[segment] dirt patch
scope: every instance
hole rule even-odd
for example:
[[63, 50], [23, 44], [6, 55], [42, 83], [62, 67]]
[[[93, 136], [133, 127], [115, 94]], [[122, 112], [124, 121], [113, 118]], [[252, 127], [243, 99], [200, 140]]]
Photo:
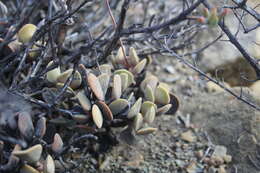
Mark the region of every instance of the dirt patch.
[[209, 94], [201, 93], [196, 97], [192, 98], [187, 106], [185, 107], [184, 112], [192, 115], [192, 122], [198, 126], [202, 128], [208, 133], [209, 137], [214, 144], [223, 145], [228, 148], [228, 153], [232, 155], [233, 160], [232, 164], [239, 172], [248, 173], [256, 173], [260, 171], [253, 162], [259, 162], [256, 158], [258, 153], [257, 149], [259, 146], [259, 128], [257, 129], [256, 127], [258, 123], [254, 120], [260, 115], [256, 115], [254, 111], [246, 105], [238, 101], [231, 96], [225, 93]]
[[[231, 86], [247, 86], [252, 85], [252, 81], [256, 79], [255, 71], [254, 70], [247, 61], [240, 57], [241, 58], [237, 58], [237, 60], [233, 62], [225, 64], [225, 65], [217, 67], [213, 70], [209, 72], [216, 78], [221, 79], [222, 79]], [[242, 78], [243, 76], [244, 78], [244, 79]]]

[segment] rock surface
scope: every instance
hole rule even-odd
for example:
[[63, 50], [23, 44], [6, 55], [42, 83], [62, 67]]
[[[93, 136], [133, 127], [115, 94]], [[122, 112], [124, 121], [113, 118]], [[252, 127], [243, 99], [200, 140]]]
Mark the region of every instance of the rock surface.
[[[232, 86], [246, 86], [251, 84], [246, 81], [241, 79], [241, 73], [243, 73], [246, 78], [251, 79], [255, 79], [255, 74], [253, 70], [245, 60], [235, 46], [230, 43], [228, 37], [224, 36], [213, 45], [212, 45], [203, 52], [199, 58], [198, 64], [202, 70], [212, 73], [214, 76], [218, 71], [217, 75], [219, 79], [223, 79], [222, 78]], [[231, 13], [225, 17], [225, 23], [228, 27], [232, 33], [238, 39], [241, 44], [252, 57], [259, 59], [260, 57], [260, 45], [259, 47], [260, 39], [260, 27], [248, 33], [244, 33], [243, 29], [240, 25], [234, 14]], [[197, 44], [198, 48], [202, 47], [208, 43], [212, 42], [216, 38], [221, 35], [222, 31], [218, 26], [213, 28], [208, 28], [204, 31], [200, 33], [198, 37]], [[254, 26], [258, 23], [254, 18], [247, 14], [243, 21], [246, 27]], [[253, 0], [248, 2], [248, 6], [254, 8], [260, 2]], [[216, 5], [217, 7], [221, 7], [222, 1], [212, 1], [216, 4], [210, 4], [212, 5]], [[233, 6], [232, 2], [230, 5]], [[257, 7], [255, 10], [258, 11]]]
[[259, 117], [252, 108], [250, 108], [244, 104], [239, 102], [231, 96], [225, 93], [218, 93], [210, 95], [199, 94], [190, 100], [189, 106], [186, 106], [184, 112], [192, 114], [192, 121], [197, 125], [204, 129], [207, 132], [212, 143], [225, 146], [227, 149], [227, 153], [232, 156], [232, 162], [239, 172], [248, 173], [259, 173], [258, 167], [254, 166], [254, 162], [260, 162], [256, 159], [257, 157], [257, 152], [259, 155], [259, 137], [260, 131], [259, 126], [255, 119]]
[[189, 131], [182, 133], [180, 136], [181, 139], [187, 142], [193, 142], [197, 139], [196, 138], [192, 132], [192, 131], [189, 130]]

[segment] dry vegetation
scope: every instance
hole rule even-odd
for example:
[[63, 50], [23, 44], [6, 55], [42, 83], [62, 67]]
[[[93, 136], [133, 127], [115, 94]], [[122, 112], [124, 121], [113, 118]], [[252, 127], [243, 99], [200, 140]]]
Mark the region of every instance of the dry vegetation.
[[[218, 69], [211, 71], [203, 71], [199, 63], [204, 51], [225, 38], [235, 48], [249, 68], [254, 77], [249, 79], [246, 75], [237, 75], [247, 82], [247, 86], [260, 79], [260, 65], [258, 60], [239, 40], [238, 33], [250, 34], [259, 29], [260, 23], [259, 6], [258, 2], [243, 0], [218, 1], [212, 0], [176, 0], [172, 1], [150, 0], [109, 0], [50, 0], [46, 1], [28, 0], [9, 0], [0, 2], [0, 152], [0, 172], [42, 173], [67, 172], [95, 172], [96, 170], [121, 172], [128, 169], [120, 166], [120, 160], [114, 150], [122, 151], [122, 142], [130, 148], [141, 140], [145, 141], [141, 150], [146, 151], [152, 155], [174, 158], [174, 166], [161, 161], [161, 172], [185, 172], [189, 173], [215, 171], [223, 173], [232, 159], [223, 146], [214, 147], [205, 133], [190, 123], [190, 117], [184, 117], [177, 115], [176, 120], [185, 127], [175, 127], [175, 132], [163, 114], [171, 114], [169, 120], [174, 120], [173, 116], [179, 108], [179, 100], [175, 95], [183, 96], [180, 100], [185, 103], [186, 96], [192, 97], [190, 90], [191, 82], [187, 82], [174, 91], [184, 92], [180, 94], [173, 92], [171, 86], [164, 82], [168, 77], [161, 71], [163, 66], [168, 73], [174, 73], [177, 69], [179, 76], [193, 80], [193, 74], [202, 81], [210, 81], [213, 90], [223, 90], [242, 102], [245, 112], [260, 111], [260, 106], [252, 98], [242, 91], [237, 92], [217, 77]], [[122, 163], [125, 167], [138, 167], [143, 157], [130, 153], [134, 160]], [[231, 31], [225, 19], [232, 15], [238, 23], [237, 32]], [[201, 34], [209, 30], [214, 39], [201, 44]], [[151, 161], [151, 170], [160, 172], [158, 161]], [[174, 143], [169, 152], [168, 143], [159, 140], [171, 141], [174, 136]], [[258, 170], [260, 166], [254, 159], [248, 158]], [[172, 130], [166, 135], [158, 131], [164, 131], [163, 127]], [[221, 32], [215, 38], [213, 33], [218, 28]], [[155, 131], [161, 135], [156, 139], [152, 138]], [[156, 144], [165, 147], [161, 154]], [[260, 42], [251, 44], [258, 50]], [[149, 170], [138, 169], [142, 172], [149, 172]], [[107, 155], [115, 158], [109, 161]], [[178, 62], [184, 66], [179, 69]], [[154, 69], [159, 66], [160, 73]], [[148, 152], [149, 144], [153, 149]], [[248, 25], [248, 16], [252, 22]], [[234, 117], [231, 111], [230, 120]], [[230, 70], [232, 74], [237, 70]], [[143, 165], [150, 165], [149, 161]], [[226, 105], [218, 104], [224, 108]], [[170, 156], [165, 156], [168, 151]], [[181, 158], [186, 161], [177, 160]], [[235, 166], [233, 171], [237, 171]]]

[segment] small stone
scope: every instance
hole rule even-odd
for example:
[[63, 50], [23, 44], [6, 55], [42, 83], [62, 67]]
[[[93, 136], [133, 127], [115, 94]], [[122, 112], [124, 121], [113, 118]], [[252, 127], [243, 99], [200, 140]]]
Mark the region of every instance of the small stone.
[[[224, 89], [220, 87], [220, 86], [215, 83], [211, 81], [210, 81], [208, 82], [207, 83], [207, 91], [210, 92], [223, 92], [224, 90]], [[229, 85], [225, 83], [224, 85], [228, 88], [230, 88], [230, 86]]]
[[170, 129], [170, 134], [174, 137], [178, 136], [178, 133], [177, 135], [178, 131], [177, 129]]
[[181, 147], [181, 143], [179, 142], [177, 142], [175, 143], [176, 147], [180, 148]]
[[211, 159], [207, 157], [206, 156], [203, 160], [204, 163], [209, 164], [210, 164], [210, 161]]
[[210, 157], [207, 161], [207, 164], [211, 166], [215, 166], [216, 165], [214, 159], [210, 159]]
[[201, 142], [197, 142], [199, 143], [196, 143], [196, 149], [201, 149], [205, 148], [205, 144]]
[[176, 165], [181, 168], [183, 168], [185, 164], [185, 162], [181, 160], [175, 160]]
[[230, 163], [232, 160], [232, 156], [230, 155], [226, 155], [222, 157], [224, 158], [222, 159], [226, 162], [224, 163]]
[[189, 131], [182, 133], [180, 137], [181, 137], [181, 139], [187, 142], [192, 142], [196, 141], [196, 136], [193, 135], [195, 134], [191, 133], [193, 132], [189, 130]]
[[135, 151], [131, 157], [130, 155], [129, 161], [124, 162], [123, 165], [125, 165], [131, 167], [140, 167], [140, 163], [141, 165], [144, 161], [144, 156], [141, 154], [136, 152]]
[[217, 169], [213, 167], [210, 167], [208, 171], [208, 173], [216, 173], [217, 171]]
[[202, 159], [204, 154], [203, 151], [204, 150], [200, 150], [196, 152], [195, 153], [195, 154], [198, 159]]
[[194, 162], [191, 163], [191, 165], [190, 163], [186, 169], [187, 172], [190, 173], [196, 173], [198, 168], [196, 163]]
[[226, 173], [226, 169], [225, 169], [224, 165], [220, 166], [218, 169], [218, 173]]
[[171, 74], [177, 73], [176, 72], [173, 66], [169, 65], [168, 64], [165, 68], [164, 66], [165, 71]]
[[225, 156], [227, 152], [227, 148], [225, 146], [217, 145], [216, 147], [215, 145], [214, 153], [213, 151], [212, 158], [215, 157], [219, 156], [220, 157], [224, 157]]
[[223, 158], [219, 156], [214, 156], [216, 157], [212, 157], [211, 159], [214, 165], [217, 166], [222, 165], [224, 162]]
[[183, 144], [182, 147], [183, 150], [186, 150], [187, 149], [189, 145], [187, 144]]
[[180, 76], [174, 76], [176, 77], [171, 77], [163, 78], [162, 80], [165, 82], [170, 83], [174, 83], [178, 81], [179, 79], [180, 81]]

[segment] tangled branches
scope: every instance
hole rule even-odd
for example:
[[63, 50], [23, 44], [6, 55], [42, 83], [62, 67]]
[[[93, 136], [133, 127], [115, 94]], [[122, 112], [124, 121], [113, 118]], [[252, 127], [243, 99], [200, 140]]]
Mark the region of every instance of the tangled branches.
[[[44, 122], [45, 118], [53, 119], [53, 114], [68, 119], [75, 119], [74, 113], [84, 110], [84, 106], [75, 107], [70, 103], [60, 106], [67, 98], [70, 89], [82, 89], [91, 102], [90, 107], [94, 107], [96, 100], [110, 103], [114, 100], [100, 99], [93, 86], [89, 84], [89, 80], [83, 80], [89, 77], [89, 71], [101, 72], [101, 64], [112, 61], [109, 57], [117, 52], [117, 57], [121, 57], [113, 64], [114, 68], [111, 73], [115, 81], [119, 80], [117, 74], [118, 66], [128, 70], [121, 76], [122, 80], [134, 76], [136, 81], [129, 84], [125, 89], [131, 86], [136, 100], [141, 95], [153, 103], [161, 99], [152, 95], [161, 92], [174, 101], [160, 102], [158, 106], [165, 106], [170, 103], [177, 109], [177, 99], [167, 91], [156, 85], [147, 90], [139, 90], [139, 86], [145, 78], [143, 71], [149, 63], [150, 56], [161, 54], [172, 56], [197, 72], [205, 78], [215, 83], [237, 98], [255, 109], [260, 110], [259, 106], [243, 97], [243, 93], [237, 94], [220, 82], [201, 70], [197, 65], [197, 60], [202, 52], [225, 36], [237, 49], [254, 70], [259, 81], [260, 75], [260, 64], [241, 44], [225, 23], [225, 16], [232, 11], [246, 34], [259, 28], [260, 15], [254, 8], [247, 5], [247, 0], [234, 0], [228, 4], [222, 4], [221, 8], [217, 9], [205, 0], [190, 0], [176, 1], [174, 7], [157, 0], [151, 1], [143, 0], [139, 2], [128, 0], [121, 1], [115, 0], [101, 0], [97, 1], [89, 0], [76, 1], [66, 0], [55, 0], [43, 1], [29, 0], [27, 1], [7, 1], [0, 4], [1, 15], [0, 28], [0, 72], [1, 84], [7, 91], [20, 97], [37, 106], [35, 115], [38, 123]], [[89, 139], [91, 144], [101, 136], [112, 141], [116, 141], [112, 133], [98, 136], [94, 133], [80, 135], [70, 134], [68, 145], [54, 156], [62, 162], [64, 152], [72, 149], [68, 146], [76, 146], [78, 141]], [[223, 31], [220, 36], [200, 48], [195, 48], [197, 35], [210, 27], [219, 27]], [[5, 136], [6, 130], [0, 128], [0, 140], [12, 144], [18, 144], [23, 148], [29, 148], [22, 141], [14, 136]], [[138, 51], [138, 58], [145, 59], [145, 63], [129, 59], [131, 50], [129, 47], [136, 47]], [[52, 147], [45, 140], [39, 138], [31, 139], [33, 144], [42, 144], [47, 150]], [[256, 24], [248, 27], [242, 19], [247, 15], [252, 16]], [[129, 120], [121, 119], [111, 123], [116, 126], [131, 124]], [[48, 73], [61, 71], [64, 78], [55, 75], [49, 78]], [[2, 170], [9, 170], [16, 167], [17, 163], [10, 166], [0, 168]], [[122, 110], [121, 114], [127, 114], [131, 106], [129, 99], [129, 105], [127, 110]], [[155, 9], [162, 13], [151, 13], [150, 9]], [[53, 138], [59, 141], [59, 137], [49, 134]], [[118, 97], [125, 97], [131, 95], [128, 93]], [[102, 123], [97, 121], [96, 125], [102, 127]], [[104, 132], [110, 131], [109, 124]], [[72, 85], [81, 80], [76, 87]], [[46, 89], [56, 87], [55, 91]], [[109, 94], [114, 93], [113, 86]], [[63, 83], [58, 87], [57, 81]], [[25, 25], [31, 22], [35, 25]], [[36, 111], [43, 110], [42, 114]], [[58, 80], [53, 82], [53, 78]]]

